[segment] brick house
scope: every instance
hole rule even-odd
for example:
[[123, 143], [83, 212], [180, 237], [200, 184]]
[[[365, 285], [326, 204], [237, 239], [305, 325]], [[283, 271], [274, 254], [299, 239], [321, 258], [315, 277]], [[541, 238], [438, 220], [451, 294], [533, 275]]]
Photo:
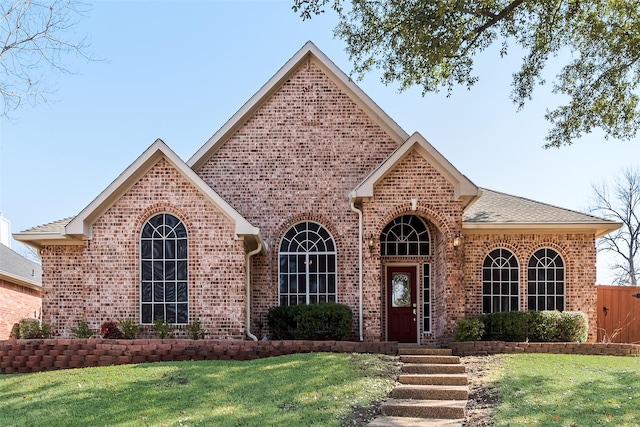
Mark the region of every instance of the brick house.
[[0, 243], [0, 340], [9, 338], [13, 325], [22, 319], [40, 317], [43, 291], [41, 286], [42, 270], [40, 264], [27, 259], [4, 244]]
[[272, 306], [335, 301], [349, 305], [354, 312], [353, 339], [371, 341], [387, 340], [442, 345], [451, 340], [456, 318], [484, 312], [535, 309], [584, 310], [589, 316], [594, 337], [596, 300], [595, 239], [620, 226], [614, 222], [477, 187], [419, 134], [408, 135], [310, 41], [281, 68], [244, 106], [185, 163], [159, 139], [76, 217], [17, 233], [15, 238], [38, 248], [43, 256], [44, 318], [59, 336], [68, 335], [69, 328], [86, 318], [94, 329], [107, 318], [132, 318], [149, 325], [158, 316], [179, 327], [198, 318], [210, 337], [240, 339], [267, 336], [266, 312]]

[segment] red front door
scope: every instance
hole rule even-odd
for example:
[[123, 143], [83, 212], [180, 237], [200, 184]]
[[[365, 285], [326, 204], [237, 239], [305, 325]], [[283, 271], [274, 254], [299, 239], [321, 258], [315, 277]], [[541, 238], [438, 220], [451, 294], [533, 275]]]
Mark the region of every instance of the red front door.
[[387, 269], [387, 296], [388, 340], [406, 343], [413, 343], [417, 342], [417, 319], [416, 282], [416, 268], [411, 266], [407, 267], [389, 266]]

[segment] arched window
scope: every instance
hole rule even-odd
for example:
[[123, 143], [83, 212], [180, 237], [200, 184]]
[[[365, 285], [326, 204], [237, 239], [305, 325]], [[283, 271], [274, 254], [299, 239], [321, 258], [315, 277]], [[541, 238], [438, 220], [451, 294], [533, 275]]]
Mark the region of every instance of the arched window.
[[483, 313], [514, 311], [519, 310], [519, 270], [518, 261], [514, 254], [507, 249], [499, 248], [491, 251], [485, 258], [482, 269], [482, 291]]
[[150, 218], [143, 226], [140, 241], [141, 277], [141, 324], [150, 324], [159, 319], [167, 323], [188, 324], [188, 280], [187, 235], [186, 228], [180, 220], [171, 214], [161, 213]]
[[555, 250], [548, 248], [543, 248], [536, 251], [529, 260], [528, 269], [528, 310], [532, 311], [553, 310], [558, 310], [563, 311], [565, 307], [565, 272], [564, 263], [561, 257]]
[[405, 215], [394, 219], [388, 224], [382, 232], [380, 237], [381, 243], [381, 255], [384, 256], [423, 256], [430, 255], [430, 237], [425, 223], [420, 217], [413, 215]]
[[285, 234], [279, 247], [279, 301], [281, 306], [330, 302], [337, 302], [337, 284], [336, 253], [334, 241], [329, 232], [320, 224], [308, 221], [299, 223], [290, 228]]

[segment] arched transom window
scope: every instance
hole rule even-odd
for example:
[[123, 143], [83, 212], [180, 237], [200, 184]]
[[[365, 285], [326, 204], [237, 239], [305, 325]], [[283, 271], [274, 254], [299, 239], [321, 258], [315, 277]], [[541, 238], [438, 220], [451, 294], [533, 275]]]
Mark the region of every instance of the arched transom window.
[[508, 311], [517, 311], [519, 308], [519, 270], [518, 261], [514, 254], [507, 249], [499, 248], [491, 251], [485, 258], [482, 269], [482, 291], [483, 313], [501, 312]]
[[141, 324], [149, 324], [158, 319], [168, 323], [188, 324], [188, 283], [187, 232], [183, 223], [175, 216], [165, 213], [161, 213], [150, 218], [143, 226], [140, 241], [141, 275]]
[[529, 260], [528, 269], [528, 310], [532, 311], [553, 310], [558, 310], [563, 311], [565, 307], [565, 269], [563, 260], [555, 250], [548, 248], [543, 248], [536, 251]]
[[334, 241], [328, 230], [318, 223], [308, 221], [296, 224], [285, 233], [279, 248], [279, 302], [281, 306], [330, 302], [336, 302], [337, 294], [336, 251]]
[[427, 227], [423, 220], [419, 217], [414, 215], [405, 215], [394, 219], [388, 224], [382, 232], [380, 237], [381, 245], [381, 256], [423, 256], [430, 255], [430, 238]]

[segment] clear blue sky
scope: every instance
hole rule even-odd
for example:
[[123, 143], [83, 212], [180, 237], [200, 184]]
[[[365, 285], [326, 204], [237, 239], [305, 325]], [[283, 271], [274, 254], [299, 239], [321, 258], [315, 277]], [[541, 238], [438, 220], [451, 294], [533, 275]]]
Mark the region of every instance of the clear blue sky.
[[[85, 34], [92, 40], [91, 53], [103, 61], [74, 60], [69, 66], [76, 74], [56, 76], [58, 102], [17, 110], [10, 120], [0, 119], [0, 211], [11, 221], [13, 232], [77, 214], [159, 137], [186, 161], [309, 39], [347, 73], [352, 69], [342, 41], [332, 37], [337, 18], [330, 12], [304, 23], [291, 9], [292, 1], [103, 1], [93, 2], [77, 29], [79, 35]], [[455, 167], [480, 186], [584, 212], [589, 205], [592, 184], [610, 179], [624, 167], [639, 165], [640, 142], [605, 141], [600, 134], [588, 135], [567, 148], [546, 150], [542, 148], [548, 126], [543, 117], [546, 109], [554, 108], [562, 99], [550, 93], [550, 84], [535, 91], [533, 100], [519, 113], [509, 99], [511, 74], [517, 69], [519, 57], [516, 52], [503, 59], [493, 50], [478, 59], [476, 69], [481, 81], [470, 91], [460, 88], [449, 99], [443, 94], [430, 94], [423, 98], [417, 89], [399, 93], [396, 86], [385, 87], [373, 73], [357, 84], [409, 134], [419, 130]], [[606, 262], [599, 261], [599, 282], [608, 282]]]

